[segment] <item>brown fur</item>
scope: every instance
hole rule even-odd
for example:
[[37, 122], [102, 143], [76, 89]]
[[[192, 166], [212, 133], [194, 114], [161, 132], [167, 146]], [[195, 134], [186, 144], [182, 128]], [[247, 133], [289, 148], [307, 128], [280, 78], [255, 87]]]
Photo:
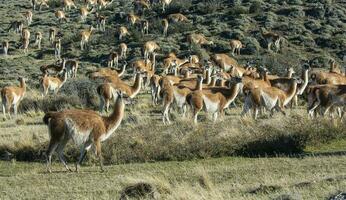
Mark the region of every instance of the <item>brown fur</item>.
[[2, 89], [0, 93], [1, 93], [2, 104], [3, 114], [6, 119], [6, 111], [9, 115], [11, 119], [10, 110], [10, 109], [13, 105], [14, 113], [16, 116], [18, 107], [26, 92], [26, 87], [25, 78], [21, 77], [17, 79], [20, 83], [20, 85], [19, 87], [15, 86], [7, 86]]

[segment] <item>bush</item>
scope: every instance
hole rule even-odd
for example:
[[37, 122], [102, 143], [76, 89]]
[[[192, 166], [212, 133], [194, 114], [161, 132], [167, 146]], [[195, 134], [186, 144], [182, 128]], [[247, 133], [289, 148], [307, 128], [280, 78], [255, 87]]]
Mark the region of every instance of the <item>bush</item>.
[[232, 16], [237, 16], [243, 14], [248, 14], [248, 12], [249, 12], [247, 8], [243, 6], [233, 6], [235, 7], [231, 8], [229, 12], [227, 13]]
[[263, 12], [261, 2], [259, 1], [255, 1], [253, 2], [252, 3], [249, 9], [249, 13], [251, 13], [256, 14], [261, 12], [262, 10]]

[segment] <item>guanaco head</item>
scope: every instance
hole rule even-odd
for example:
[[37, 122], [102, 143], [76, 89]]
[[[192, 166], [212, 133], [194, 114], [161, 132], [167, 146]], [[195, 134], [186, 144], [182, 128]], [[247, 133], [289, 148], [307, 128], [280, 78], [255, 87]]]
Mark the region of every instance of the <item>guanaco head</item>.
[[292, 74], [296, 73], [295, 72], [293, 68], [294, 67], [287, 67], [286, 71], [288, 72], [286, 73]]

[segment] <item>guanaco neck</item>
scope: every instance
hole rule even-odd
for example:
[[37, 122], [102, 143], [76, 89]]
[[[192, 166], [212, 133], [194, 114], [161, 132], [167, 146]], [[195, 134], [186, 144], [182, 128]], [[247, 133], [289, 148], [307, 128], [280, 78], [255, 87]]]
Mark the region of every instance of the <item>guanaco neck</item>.
[[134, 98], [132, 97], [134, 96], [140, 91], [142, 83], [142, 78], [140, 73], [137, 73], [136, 76], [134, 85], [131, 87], [132, 95], [130, 95], [130, 98]]
[[209, 85], [211, 81], [211, 73], [212, 73], [210, 68], [206, 70], [206, 79], [205, 80], [206, 84], [208, 84]]
[[286, 100], [290, 101], [296, 93], [297, 87], [297, 82], [295, 81], [294, 80], [292, 84], [291, 84], [289, 89], [286, 93], [286, 98], [287, 96]]
[[308, 74], [309, 70], [308, 69], [304, 69], [303, 76], [304, 83], [302, 84], [301, 85], [298, 89], [298, 94], [299, 94], [301, 95], [307, 86], [308, 84]]
[[24, 80], [21, 80], [20, 83], [20, 88], [22, 88], [23, 92], [24, 94], [26, 90], [26, 84]]
[[292, 70], [288, 70], [287, 74], [287, 78], [292, 78], [293, 72]]
[[125, 106], [122, 97], [118, 97], [114, 105], [114, 107], [113, 111], [111, 115], [107, 117], [103, 117], [103, 119], [105, 123], [107, 131], [107, 132], [115, 127], [117, 127], [120, 123], [124, 115], [124, 110]]
[[215, 76], [211, 77], [211, 81], [209, 85], [207, 86], [211, 87], [214, 87], [216, 84], [217, 78], [218, 77]]
[[202, 90], [203, 82], [203, 78], [199, 78], [201, 79], [197, 79], [196, 86], [195, 90], [197, 90], [201, 91]]
[[120, 71], [117, 71], [118, 75], [118, 77], [120, 77], [125, 73], [126, 69], [126, 65], [125, 63]]
[[229, 89], [225, 96], [228, 102], [229, 101], [233, 101], [236, 97], [238, 94], [240, 90], [240, 85], [243, 83], [236, 83], [232, 85]]

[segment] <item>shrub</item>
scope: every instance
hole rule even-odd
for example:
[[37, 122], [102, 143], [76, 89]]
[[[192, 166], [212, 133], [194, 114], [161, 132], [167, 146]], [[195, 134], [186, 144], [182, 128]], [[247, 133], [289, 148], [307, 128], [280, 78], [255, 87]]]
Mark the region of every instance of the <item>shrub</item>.
[[248, 12], [249, 12], [247, 8], [243, 6], [234, 6], [233, 9], [232, 7], [228, 13], [229, 15], [236, 16], [243, 14], [248, 14]]
[[252, 2], [252, 3], [249, 9], [249, 13], [251, 13], [256, 14], [261, 12], [262, 10], [262, 6], [260, 1], [256, 1]]

